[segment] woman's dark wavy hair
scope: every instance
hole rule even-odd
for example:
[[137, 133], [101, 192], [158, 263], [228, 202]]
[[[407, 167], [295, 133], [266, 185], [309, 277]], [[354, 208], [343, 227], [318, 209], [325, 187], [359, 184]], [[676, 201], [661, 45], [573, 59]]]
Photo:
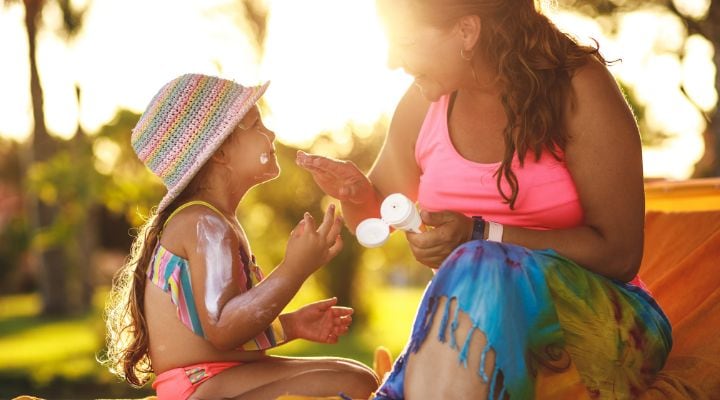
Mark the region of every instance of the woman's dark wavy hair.
[[[510, 208], [514, 208], [519, 189], [517, 178], [511, 167], [513, 157], [516, 153], [521, 166], [529, 153], [538, 160], [545, 149], [559, 161], [568, 143], [568, 134], [563, 123], [563, 118], [568, 100], [572, 101], [571, 79], [573, 72], [594, 57], [606, 65], [606, 60], [600, 55], [597, 41], [594, 47], [580, 45], [571, 37], [559, 30], [540, 10], [539, 0], [409, 0], [405, 3], [412, 5], [413, 14], [438, 27], [449, 27], [463, 16], [476, 15], [481, 18], [481, 33], [473, 54], [495, 69], [497, 81], [503, 89], [501, 99], [508, 121], [504, 131], [505, 153], [501, 164], [496, 174], [496, 184], [499, 192]], [[501, 185], [504, 178], [512, 191], [507, 194]]]

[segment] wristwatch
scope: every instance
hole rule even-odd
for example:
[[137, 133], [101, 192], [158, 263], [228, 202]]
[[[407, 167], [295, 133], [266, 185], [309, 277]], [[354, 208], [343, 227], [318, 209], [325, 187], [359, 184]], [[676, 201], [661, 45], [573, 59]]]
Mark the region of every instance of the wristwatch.
[[480, 216], [472, 216], [473, 224], [473, 228], [471, 238], [471, 240], [484, 240], [484, 234], [485, 220]]

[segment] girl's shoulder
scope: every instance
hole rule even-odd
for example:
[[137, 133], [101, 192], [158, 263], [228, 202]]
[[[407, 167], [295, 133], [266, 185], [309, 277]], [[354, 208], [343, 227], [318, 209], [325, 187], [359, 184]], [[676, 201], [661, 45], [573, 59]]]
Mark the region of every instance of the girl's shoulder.
[[199, 204], [192, 204], [173, 214], [166, 222], [160, 238], [160, 244], [172, 253], [184, 258], [188, 256], [186, 248], [195, 248], [200, 236], [206, 237], [211, 236], [218, 240], [231, 239], [233, 242], [238, 240], [237, 234], [228, 220], [223, 215], [209, 207]]

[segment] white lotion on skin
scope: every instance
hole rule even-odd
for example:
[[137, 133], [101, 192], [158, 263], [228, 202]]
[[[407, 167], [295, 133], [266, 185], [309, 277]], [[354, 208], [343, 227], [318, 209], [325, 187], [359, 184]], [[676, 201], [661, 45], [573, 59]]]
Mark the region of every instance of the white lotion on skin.
[[263, 152], [260, 156], [260, 162], [262, 165], [266, 165], [269, 161], [269, 156], [267, 152]]
[[212, 323], [218, 323], [220, 309], [220, 300], [225, 288], [232, 284], [232, 254], [229, 240], [230, 228], [225, 221], [216, 216], [204, 216], [199, 219], [197, 226], [197, 252], [204, 258], [206, 270], [205, 295], [205, 305]]

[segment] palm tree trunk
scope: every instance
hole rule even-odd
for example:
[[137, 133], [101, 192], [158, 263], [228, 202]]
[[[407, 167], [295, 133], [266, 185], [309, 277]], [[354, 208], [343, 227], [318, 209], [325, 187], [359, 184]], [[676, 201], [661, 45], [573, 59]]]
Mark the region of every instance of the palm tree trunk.
[[[48, 133], [44, 117], [43, 107], [44, 103], [43, 92], [38, 72], [36, 55], [37, 47], [37, 33], [38, 21], [44, 4], [42, 0], [27, 0], [22, 2], [25, 6], [25, 20], [28, 43], [30, 67], [30, 84], [34, 124], [29, 159], [30, 165], [47, 160], [55, 153], [55, 143]], [[43, 302], [43, 313], [47, 315], [58, 315], [67, 313], [67, 309], [64, 262], [64, 253], [61, 248], [52, 244], [50, 248], [42, 248], [38, 250], [37, 261], [40, 274], [39, 281]], [[57, 208], [40, 200], [35, 194], [28, 192], [30, 220], [35, 234], [51, 226], [57, 214]]]

